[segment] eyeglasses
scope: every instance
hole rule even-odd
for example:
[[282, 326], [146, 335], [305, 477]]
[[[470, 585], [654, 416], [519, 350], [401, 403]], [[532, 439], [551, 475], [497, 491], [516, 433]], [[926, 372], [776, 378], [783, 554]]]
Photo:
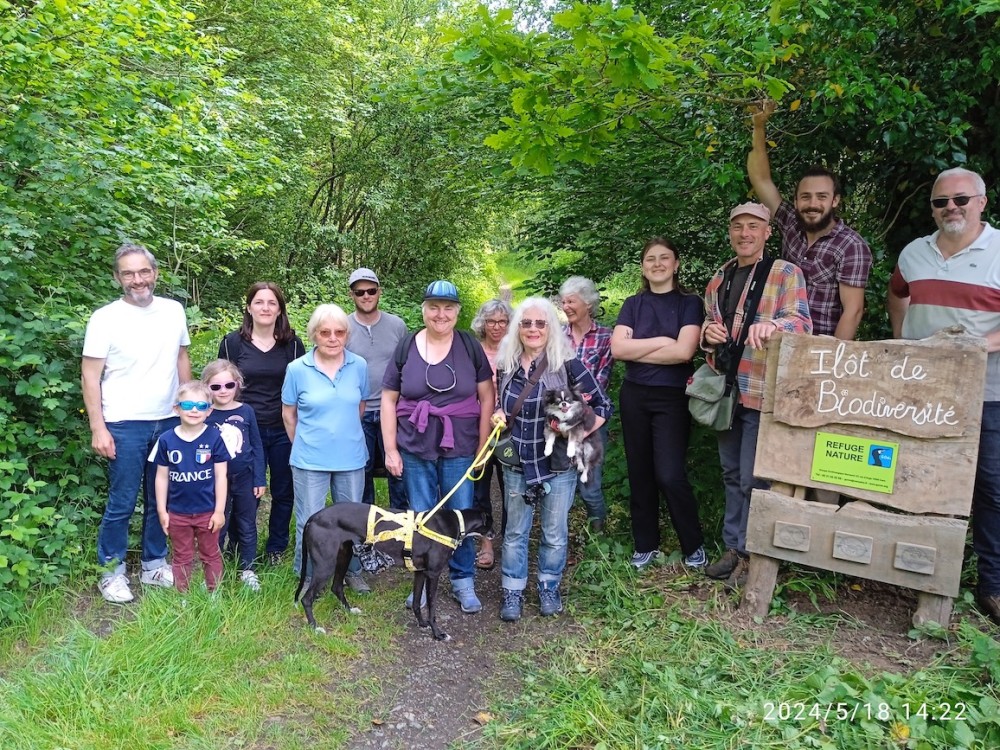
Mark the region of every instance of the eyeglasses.
[[216, 392], [221, 390], [224, 388], [227, 390], [232, 390], [237, 387], [237, 383], [234, 381], [230, 381], [223, 384], [210, 384], [209, 387], [212, 391]]
[[177, 406], [184, 411], [188, 411], [195, 409], [198, 411], [206, 411], [211, 408], [211, 404], [204, 401], [196, 401], [186, 400], [177, 402]]
[[485, 325], [491, 327], [506, 327], [510, 321], [506, 320], [488, 320], [483, 321]]
[[121, 280], [129, 282], [138, 277], [144, 280], [149, 280], [153, 275], [155, 271], [151, 268], [145, 268], [138, 271], [118, 271], [117, 274]]
[[352, 290], [352, 292], [356, 297], [360, 298], [366, 295], [371, 296], [377, 295], [379, 291], [379, 287], [372, 287], [374, 288], [356, 289]]
[[539, 330], [544, 330], [548, 322], [544, 319], [522, 319], [519, 326], [523, 329], [529, 329], [533, 326]]
[[981, 193], [972, 196], [964, 195], [959, 195], [955, 196], [934, 198], [930, 200], [932, 207], [940, 209], [945, 208], [951, 200], [958, 207], [965, 207], [974, 197], [982, 197]]
[[431, 364], [428, 364], [425, 373], [425, 383], [430, 390], [439, 393], [445, 393], [454, 389], [457, 384], [457, 376], [454, 369], [446, 363], [440, 363], [432, 366], [443, 366], [449, 371], [453, 382], [445, 388], [440, 388], [435, 386], [430, 383], [429, 378]]

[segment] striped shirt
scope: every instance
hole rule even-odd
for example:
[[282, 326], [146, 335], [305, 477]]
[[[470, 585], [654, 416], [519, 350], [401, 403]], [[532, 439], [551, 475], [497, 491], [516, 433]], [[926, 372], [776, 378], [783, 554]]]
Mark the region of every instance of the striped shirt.
[[[897, 297], [910, 299], [901, 330], [903, 338], [918, 339], [927, 337], [946, 327], [961, 325], [972, 335], [983, 336], [1000, 329], [1000, 232], [988, 223], [984, 223], [982, 232], [970, 245], [946, 259], [937, 245], [938, 232], [915, 240], [903, 248], [890, 281], [890, 289]], [[988, 354], [985, 401], [1000, 401], [1000, 351]]]
[[[774, 322], [779, 331], [794, 333], [812, 333], [812, 325], [807, 300], [805, 283], [800, 269], [793, 264], [780, 260], [775, 260], [766, 280], [764, 289], [754, 318], [750, 323]], [[742, 405], [748, 409], [761, 410], [762, 404], [766, 359], [767, 354], [765, 348], [756, 350], [746, 345], [738, 368], [737, 379]], [[724, 311], [720, 309], [720, 291], [726, 270], [738, 261], [734, 258], [719, 269], [706, 288], [705, 300], [707, 314], [706, 325], [713, 322], [724, 325]], [[744, 302], [754, 275], [751, 271], [740, 296], [737, 311], [731, 332], [733, 339], [738, 340], [744, 325], [743, 314]], [[705, 351], [709, 352], [714, 365], [714, 346], [703, 344]]]
[[810, 246], [806, 234], [792, 205], [783, 200], [775, 213], [774, 222], [782, 234], [782, 258], [800, 267], [806, 283], [808, 306], [816, 334], [833, 335], [843, 312], [839, 289], [840, 284], [865, 289], [873, 260], [871, 250], [863, 238], [840, 219], [834, 219], [827, 232]]

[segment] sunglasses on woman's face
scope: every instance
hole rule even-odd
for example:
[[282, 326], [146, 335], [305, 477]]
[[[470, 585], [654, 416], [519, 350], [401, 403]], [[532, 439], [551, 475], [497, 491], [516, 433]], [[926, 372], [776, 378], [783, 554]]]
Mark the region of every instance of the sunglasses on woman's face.
[[547, 322], [545, 319], [522, 319], [519, 326], [523, 329], [529, 329], [533, 326], [539, 330], [542, 330], [546, 328]]
[[186, 400], [177, 402], [177, 406], [184, 411], [189, 411], [193, 409], [199, 411], [206, 411], [211, 408], [211, 404], [204, 401], [198, 401]]
[[237, 387], [237, 383], [234, 381], [230, 381], [223, 384], [210, 384], [209, 387], [211, 390], [216, 392], [222, 390], [223, 388], [227, 390], [232, 390]]

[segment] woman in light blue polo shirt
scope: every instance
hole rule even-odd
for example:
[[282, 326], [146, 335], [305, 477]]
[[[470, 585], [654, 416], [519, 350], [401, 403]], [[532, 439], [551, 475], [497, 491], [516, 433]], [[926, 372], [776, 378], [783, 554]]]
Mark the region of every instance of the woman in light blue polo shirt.
[[[333, 303], [317, 306], [308, 323], [307, 334], [314, 347], [303, 356], [288, 365], [281, 394], [283, 422], [292, 444], [290, 463], [293, 476], [296, 538], [293, 568], [298, 574], [302, 560], [302, 534], [306, 520], [325, 506], [328, 491], [336, 502], [361, 502], [363, 491], [367, 450], [361, 423], [368, 391], [367, 362], [345, 349], [350, 324], [343, 310]], [[352, 561], [346, 581], [354, 591], [368, 592], [356, 559]]]

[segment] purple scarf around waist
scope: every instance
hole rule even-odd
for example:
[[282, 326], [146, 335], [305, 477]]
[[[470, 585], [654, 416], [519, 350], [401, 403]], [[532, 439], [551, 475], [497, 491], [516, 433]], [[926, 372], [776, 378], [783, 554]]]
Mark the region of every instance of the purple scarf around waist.
[[444, 406], [436, 406], [425, 400], [416, 401], [402, 397], [399, 398], [396, 407], [397, 417], [409, 417], [409, 421], [414, 424], [418, 432], [424, 433], [428, 425], [430, 415], [439, 418], [443, 424], [443, 434], [439, 446], [444, 449], [453, 449], [455, 445], [452, 417], [479, 417], [481, 412], [480, 403], [476, 394], [472, 394], [464, 400]]

